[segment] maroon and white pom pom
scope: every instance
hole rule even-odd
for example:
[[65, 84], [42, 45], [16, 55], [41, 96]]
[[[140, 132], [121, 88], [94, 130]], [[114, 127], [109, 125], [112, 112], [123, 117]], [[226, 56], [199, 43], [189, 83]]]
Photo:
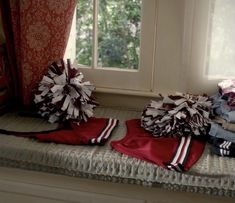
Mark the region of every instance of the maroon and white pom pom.
[[34, 102], [39, 109], [39, 112], [42, 116], [47, 118], [49, 122], [53, 123], [71, 119], [79, 123], [81, 120], [86, 121], [93, 116], [93, 109], [97, 106], [97, 102], [91, 97], [92, 91], [96, 88], [88, 81], [83, 82], [83, 73], [79, 72], [77, 68], [71, 66], [69, 59], [67, 64], [64, 63], [63, 59], [60, 60], [52, 63], [49, 67], [48, 74], [44, 75], [40, 83], [39, 82], [38, 92], [35, 96]]
[[210, 109], [212, 104], [208, 97], [204, 96], [197, 96], [186, 94], [177, 94], [164, 97], [159, 101], [152, 101], [146, 108], [142, 113], [141, 122], [141, 126], [152, 133], [156, 137], [164, 136], [169, 137], [169, 136], [178, 137], [189, 135], [197, 136], [206, 135], [206, 131], [210, 121], [209, 117]]

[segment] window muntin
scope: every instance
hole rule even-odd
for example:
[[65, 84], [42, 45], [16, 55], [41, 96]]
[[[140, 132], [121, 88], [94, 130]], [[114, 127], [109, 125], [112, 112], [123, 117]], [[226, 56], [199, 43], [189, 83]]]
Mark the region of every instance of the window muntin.
[[[77, 35], [76, 36], [76, 60], [79, 64], [87, 66], [92, 66], [92, 59], [95, 67], [108, 67], [138, 69], [139, 64], [140, 44], [141, 9], [142, 0], [122, 0], [118, 1], [114, 0], [102, 0], [96, 1], [88, 0], [80, 0], [77, 7], [76, 24]], [[92, 55], [92, 49], [93, 51], [93, 58]]]
[[122, 0], [118, 1], [114, 0], [99, 0], [98, 13], [98, 58], [97, 56], [98, 63], [98, 67], [112, 67], [123, 68], [138, 69], [139, 61], [140, 39], [141, 12], [141, 0]]
[[[99, 25], [97, 20], [93, 20], [92, 47], [92, 53], [91, 55], [92, 59], [86, 64], [77, 63], [79, 67], [86, 77], [88, 79], [98, 88], [106, 89], [104, 88], [113, 89], [118, 89], [122, 91], [128, 90], [132, 91], [147, 92], [151, 92], [153, 89], [153, 75], [155, 63], [155, 58], [154, 60], [155, 52], [156, 38], [157, 16], [157, 0], [151, 0], [145, 1], [141, 0], [141, 32], [137, 32], [140, 36], [140, 46], [136, 50], [139, 55], [138, 64], [138, 70], [137, 65], [133, 66], [133, 65], [128, 68], [108, 67], [100, 67], [98, 47], [98, 41], [99, 43], [98, 34], [99, 36], [98, 29]], [[76, 53], [76, 43], [70, 43], [70, 41], [77, 37], [76, 26], [72, 26], [68, 43], [64, 58], [65, 57], [73, 60], [77, 57], [72, 53]], [[98, 19], [99, 3], [100, 0], [92, 0], [93, 12], [93, 19]], [[73, 25], [79, 25], [75, 22], [76, 20], [75, 16], [73, 20]], [[138, 2], [139, 0], [131, 0]], [[89, 65], [91, 62], [91, 66]]]

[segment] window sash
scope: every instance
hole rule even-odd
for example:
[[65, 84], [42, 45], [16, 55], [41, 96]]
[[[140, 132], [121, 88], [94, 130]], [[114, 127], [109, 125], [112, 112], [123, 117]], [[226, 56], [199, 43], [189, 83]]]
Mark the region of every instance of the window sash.
[[[84, 66], [80, 64], [77, 64], [86, 77], [94, 83], [96, 87], [101, 88], [107, 88], [127, 90], [141, 91], [145, 91], [150, 92], [153, 90], [153, 75], [155, 63], [154, 57], [155, 55], [156, 36], [157, 18], [157, 0], [142, 0], [142, 9], [141, 14], [142, 18], [141, 23], [141, 32], [140, 49], [139, 66], [138, 70], [127, 69], [100, 67], [97, 66], [98, 36], [97, 24], [98, 14], [98, 6], [99, 0], [93, 0], [94, 9], [93, 10], [93, 18], [95, 19], [93, 22], [93, 58], [91, 67]], [[71, 28], [70, 41], [71, 39], [72, 33], [76, 33], [76, 26]], [[75, 43], [71, 49], [74, 49], [74, 54], [76, 50]], [[68, 56], [67, 51], [66, 52], [65, 58]], [[73, 21], [73, 25], [77, 23]], [[75, 16], [74, 21], [77, 20]], [[72, 60], [76, 59], [74, 57]]]

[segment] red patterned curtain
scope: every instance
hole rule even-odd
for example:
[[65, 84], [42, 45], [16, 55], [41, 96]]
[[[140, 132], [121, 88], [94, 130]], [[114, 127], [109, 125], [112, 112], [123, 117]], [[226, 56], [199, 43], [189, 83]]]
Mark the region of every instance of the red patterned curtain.
[[76, 0], [9, 0], [9, 12], [11, 19], [11, 24], [13, 32], [14, 48], [15, 49], [18, 75], [20, 86], [20, 96], [24, 105], [29, 105], [32, 103], [33, 95], [33, 90], [41, 79], [43, 74], [45, 73], [49, 64], [58, 59], [63, 57], [67, 42], [68, 37], [70, 30], [72, 19], [76, 4]]

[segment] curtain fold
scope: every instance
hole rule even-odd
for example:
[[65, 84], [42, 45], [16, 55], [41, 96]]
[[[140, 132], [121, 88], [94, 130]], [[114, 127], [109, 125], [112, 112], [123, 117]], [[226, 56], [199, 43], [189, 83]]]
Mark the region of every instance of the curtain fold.
[[[11, 27], [13, 35], [13, 39], [6, 39], [8, 45], [14, 42], [15, 60], [12, 56], [12, 60], [17, 62], [15, 70], [11, 70], [17, 74], [17, 79], [19, 82], [19, 87], [18, 91], [23, 104], [27, 106], [32, 103], [33, 95], [33, 91], [41, 79], [43, 74], [46, 73], [48, 65], [52, 62], [63, 57], [67, 42], [74, 12], [76, 4], [76, 0], [10, 0], [7, 6], [9, 13], [3, 13], [3, 17], [5, 14], [12, 21], [7, 24]], [[7, 31], [6, 28], [3, 30]]]
[[0, 49], [0, 115], [4, 113], [7, 109], [9, 105], [10, 101], [11, 93], [12, 93], [11, 89], [12, 89], [10, 84], [11, 80], [10, 82], [11, 75], [10, 77], [9, 72], [6, 67], [8, 66], [8, 63], [6, 49], [5, 45], [1, 40]]
[[1, 56], [4, 58], [4, 62], [1, 64], [4, 64], [4, 73], [7, 78], [8, 88], [8, 94], [10, 98], [11, 96], [14, 100], [18, 100], [19, 93], [18, 72], [16, 64], [16, 57], [14, 45], [14, 41], [13, 30], [11, 24], [12, 21], [10, 13], [10, 6], [9, 1], [0, 1], [1, 17], [2, 23], [2, 27], [4, 34], [5, 40], [9, 43], [6, 43], [6, 45], [2, 47], [2, 52]]

